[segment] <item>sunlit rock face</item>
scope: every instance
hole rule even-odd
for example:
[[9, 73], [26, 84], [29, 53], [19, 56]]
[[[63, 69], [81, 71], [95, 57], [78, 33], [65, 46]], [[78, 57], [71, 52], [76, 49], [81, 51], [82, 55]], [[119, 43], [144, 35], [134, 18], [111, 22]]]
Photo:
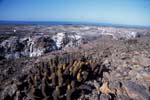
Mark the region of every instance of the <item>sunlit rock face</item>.
[[138, 37], [137, 32], [129, 32], [125, 33], [121, 33], [123, 34], [119, 36], [123, 36], [121, 37], [127, 39], [132, 39], [137, 37], [137, 35]]
[[27, 37], [23, 38], [11, 37], [8, 39], [4, 41], [0, 44], [1, 46], [2, 49], [3, 47], [3, 51], [0, 52], [3, 52], [3, 56], [5, 56], [5, 58], [19, 58], [25, 56], [25, 57], [27, 56], [31, 57], [40, 56], [46, 52], [49, 52], [57, 49], [57, 47], [55, 43], [50, 37], [38, 36], [35, 36], [31, 37]]
[[62, 49], [66, 47], [71, 47], [80, 45], [80, 44], [82, 41], [82, 37], [79, 35], [75, 33], [56, 33], [56, 34], [52, 36], [46, 35], [41, 35], [31, 36], [20, 38], [19, 38], [15, 36], [5, 40], [0, 44], [0, 49], [1, 49], [0, 53], [2, 57], [3, 56], [8, 59], [11, 58], [11, 59], [15, 58], [26, 57], [34, 57], [43, 55], [45, 53], [53, 51]]
[[66, 33], [60, 32], [62, 33], [58, 33], [51, 38], [56, 42], [56, 45], [58, 48], [59, 49], [63, 48], [68, 47], [78, 46], [82, 41], [82, 37], [79, 35], [75, 33]]
[[117, 40], [122, 38], [125, 39], [132, 39], [137, 37], [140, 36], [144, 35], [145, 34], [136, 33], [138, 32], [134, 32], [130, 31], [132, 32], [126, 32], [122, 33], [121, 31], [121, 33], [109, 32], [101, 32], [101, 35], [104, 36], [111, 36], [112, 38]]
[[24, 48], [22, 43], [19, 42], [19, 38], [15, 37], [12, 37], [4, 41], [0, 44], [1, 50], [0, 52], [2, 53], [0, 54], [6, 58], [19, 58], [20, 57], [20, 53], [23, 48]]
[[[24, 26], [18, 25], [20, 26], [14, 26], [14, 28], [13, 28], [9, 26], [3, 26], [1, 30], [4, 30], [0, 32], [2, 33], [3, 31], [6, 36], [1, 35], [0, 40], [0, 59], [7, 58], [11, 58], [30, 57], [35, 57], [40, 56], [48, 52], [54, 51], [57, 50], [69, 50], [73, 48], [71, 47], [77, 47], [81, 46], [81, 44], [93, 41], [104, 36], [105, 37], [111, 37], [111, 39], [120, 40], [128, 40], [133, 39], [137, 37], [140, 37], [148, 35], [149, 36], [150, 29], [127, 28], [120, 27], [104, 27], [100, 26], [80, 25], [62, 25], [42, 26], [33, 26], [35, 25], [28, 26]], [[16, 34], [15, 36], [13, 35]]]
[[57, 50], [57, 47], [55, 42], [48, 36], [32, 36], [34, 37], [30, 37], [28, 42], [27, 43], [27, 47], [29, 51], [29, 57], [41, 56], [43, 54], [47, 52], [54, 51], [52, 50]]

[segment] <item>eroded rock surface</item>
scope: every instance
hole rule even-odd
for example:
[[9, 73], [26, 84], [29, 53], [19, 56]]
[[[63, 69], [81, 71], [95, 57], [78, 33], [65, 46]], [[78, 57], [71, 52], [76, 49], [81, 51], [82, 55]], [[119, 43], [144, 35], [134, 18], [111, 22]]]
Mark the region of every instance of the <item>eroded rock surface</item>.
[[0, 43], [0, 53], [1, 57], [8, 59], [14, 59], [22, 57], [35, 57], [43, 55], [43, 54], [57, 50], [59, 50], [64, 49], [68, 47], [72, 47], [79, 46], [83, 41], [81, 36], [75, 33], [67, 33], [64, 32], [60, 33], [56, 33], [56, 34], [52, 36], [48, 35], [41, 35], [27, 36], [20, 38], [16, 36], [11, 37], [5, 40]]
[[[82, 37], [74, 35], [73, 36], [66, 34], [59, 33], [54, 36], [41, 35], [37, 35], [30, 37], [19, 37], [21, 38], [14, 37], [5, 39], [0, 45], [1, 55], [8, 56], [12, 56], [20, 59], [6, 59], [0, 60], [0, 100], [43, 100], [63, 100], [127, 100], [149, 100], [150, 98], [150, 37], [134, 37], [134, 33], [132, 34], [134, 38], [127, 39], [115, 39], [109, 36], [103, 36], [95, 38], [91, 41], [86, 43], [82, 43]], [[25, 56], [27, 55], [32, 57], [26, 58], [24, 57], [18, 58], [23, 55]], [[53, 52], [48, 51], [58, 50]], [[42, 54], [44, 56], [37, 56]], [[89, 27], [84, 28], [87, 30]]]

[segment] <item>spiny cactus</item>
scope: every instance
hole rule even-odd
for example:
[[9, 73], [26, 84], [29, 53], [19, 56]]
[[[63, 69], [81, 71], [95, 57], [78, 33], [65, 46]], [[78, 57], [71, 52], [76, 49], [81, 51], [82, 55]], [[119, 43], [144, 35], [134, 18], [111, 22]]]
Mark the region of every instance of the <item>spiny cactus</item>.
[[49, 63], [49, 68], [53, 67], [52, 66], [51, 60], [47, 63]]
[[47, 76], [48, 80], [51, 81], [52, 79], [52, 77], [51, 76]]
[[72, 100], [71, 95], [72, 95], [71, 90], [71, 88], [70, 83], [67, 87], [66, 96], [66, 100]]
[[42, 94], [44, 97], [48, 97], [47, 96], [46, 92], [45, 94], [46, 90], [46, 83], [45, 85], [46, 77], [46, 73], [45, 71], [44, 76], [42, 80], [41, 87]]
[[34, 77], [33, 82], [34, 86], [37, 86], [37, 76], [35, 74]]
[[68, 66], [65, 66], [67, 67], [63, 70], [63, 74], [68, 75], [70, 74], [70, 68], [71, 68], [69, 64]]
[[82, 81], [81, 77], [81, 73], [79, 72], [78, 71], [77, 78], [78, 82], [81, 82]]
[[55, 73], [56, 69], [55, 67], [51, 67], [50, 69], [51, 73]]
[[34, 85], [34, 76], [31, 74], [28, 79], [28, 83], [31, 85]]
[[71, 83], [71, 87], [74, 88], [75, 88], [76, 84], [75, 80], [72, 80]]
[[56, 82], [57, 78], [56, 80], [57, 77], [55, 72], [54, 71], [51, 75], [52, 81], [52, 85], [55, 86], [56, 86]]
[[49, 63], [50, 65], [50, 67], [55, 67], [55, 63], [54, 59], [51, 59]]
[[31, 86], [31, 92], [30, 90], [31, 99], [33, 100], [37, 100], [38, 99], [39, 100], [41, 97], [35, 95], [36, 90], [34, 86]]
[[72, 65], [73, 67], [77, 66], [78, 62], [76, 59], [75, 61], [73, 61]]
[[82, 72], [83, 81], [86, 81], [88, 77], [89, 72], [85, 71]]
[[71, 87], [70, 83], [69, 85], [68, 83], [66, 94], [66, 100], [70, 100], [75, 99], [74, 97], [75, 91], [76, 93], [76, 88], [75, 87]]
[[57, 74], [58, 76], [62, 74], [62, 67], [57, 69]]
[[80, 62], [79, 67], [81, 69], [82, 69], [84, 64], [86, 63], [84, 62]]
[[63, 85], [63, 75], [61, 70], [60, 68], [57, 72], [59, 73], [57, 73], [58, 77], [58, 81], [60, 87], [61, 86]]
[[56, 55], [55, 60], [55, 65], [57, 66], [59, 63], [59, 56]]
[[73, 67], [72, 65], [69, 69], [70, 73], [70, 75], [73, 71]]
[[[84, 58], [79, 52], [76, 56], [76, 54], [61, 54], [55, 58], [51, 58], [50, 62], [42, 61], [35, 65], [35, 66], [39, 66], [35, 68], [37, 69], [31, 69], [30, 75], [27, 77], [28, 83], [29, 84], [28, 91], [30, 91], [32, 95], [33, 96], [31, 96], [33, 100], [39, 100], [43, 99], [47, 100], [53, 98], [54, 100], [58, 100], [61, 98], [60, 93], [63, 95], [66, 94], [66, 98], [67, 100], [71, 100], [73, 99], [72, 97], [75, 91], [76, 91], [76, 87], [81, 85], [82, 84], [86, 81], [90, 79], [88, 76], [95, 76], [94, 78], [98, 77], [96, 76], [102, 73], [103, 66], [102, 68], [101, 64], [101, 60], [96, 58], [94, 60], [92, 56], [96, 56], [95, 55], [91, 55], [91, 57], [88, 57]], [[64, 91], [62, 93], [62, 89], [66, 90]], [[66, 87], [67, 88], [67, 92], [66, 89]], [[66, 85], [69, 84], [68, 86]]]
[[56, 86], [56, 87], [52, 94], [53, 100], [59, 100], [60, 95], [60, 91], [59, 86]]
[[89, 59], [88, 62], [90, 64], [94, 64], [94, 61], [91, 59]]
[[57, 70], [59, 70], [63, 69], [63, 65], [61, 64], [60, 63], [57, 67]]
[[63, 72], [66, 68], [66, 64], [63, 64], [62, 66]]
[[80, 65], [81, 62], [79, 61], [80, 62], [76, 63], [76, 65], [73, 69], [73, 77], [75, 77], [81, 68]]

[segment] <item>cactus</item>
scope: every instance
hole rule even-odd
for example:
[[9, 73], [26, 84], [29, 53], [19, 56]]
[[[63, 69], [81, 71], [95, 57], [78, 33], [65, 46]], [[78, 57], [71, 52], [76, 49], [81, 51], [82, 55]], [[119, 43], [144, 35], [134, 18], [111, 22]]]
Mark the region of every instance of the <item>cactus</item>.
[[55, 62], [56, 67], [59, 63], [58, 59], [59, 61], [59, 58], [56, 54], [55, 61]]
[[73, 66], [77, 66], [76, 65], [78, 61], [76, 59], [73, 63]]
[[62, 69], [63, 65], [64, 64], [59, 64], [57, 67], [58, 69]]
[[75, 88], [76, 83], [75, 82], [73, 79], [71, 82], [71, 87], [74, 88]]
[[[27, 78], [29, 85], [28, 90], [31, 92], [32, 96], [31, 96], [33, 100], [42, 100], [40, 99], [46, 100], [51, 99], [52, 96], [54, 100], [58, 100], [61, 99], [60, 92], [60, 90], [62, 94], [66, 94], [66, 99], [69, 100], [76, 99], [72, 97], [75, 95], [76, 88], [76, 82], [80, 84], [77, 84], [80, 87], [83, 83], [89, 79], [88, 76], [96, 76], [93, 78], [95, 78], [102, 72], [103, 66], [101, 66], [101, 60], [97, 57], [94, 59], [93, 57], [96, 55], [92, 55], [90, 58], [89, 56], [85, 58], [83, 55], [81, 58], [81, 54], [77, 53], [79, 54], [61, 54], [47, 62], [45, 61], [37, 63], [38, 64], [34, 66], [39, 66], [34, 69], [31, 69], [31, 73], [30, 74]], [[61, 90], [65, 88], [65, 92]], [[55, 90], [52, 89], [55, 87]], [[67, 92], [66, 90], [67, 87]]]
[[84, 63], [85, 62], [80, 62], [79, 65], [80, 68], [82, 68], [82, 66]]
[[89, 64], [93, 64], [95, 62], [90, 59], [88, 62]]
[[62, 69], [60, 67], [57, 71], [57, 74], [58, 76], [62, 74]]
[[63, 69], [63, 74], [68, 75], [71, 67], [69, 65], [67, 66], [66, 67], [64, 71]]
[[48, 76], [48, 80], [51, 81], [52, 79], [52, 77], [50, 76]]
[[66, 64], [63, 64], [62, 66], [63, 72], [66, 68]]
[[32, 85], [34, 85], [34, 76], [32, 75], [30, 75], [29, 78], [28, 82], [29, 81], [28, 83]]
[[61, 70], [59, 69], [57, 74], [58, 76], [59, 87], [60, 86], [64, 85], [63, 84], [63, 76]]
[[72, 65], [69, 69], [70, 73], [74, 72], [73, 71], [73, 67]]
[[55, 67], [55, 63], [54, 59], [51, 59], [50, 61], [50, 65], [51, 67]]
[[51, 60], [47, 63], [49, 64], [49, 69], [51, 66]]
[[34, 74], [34, 78], [33, 82], [34, 86], [37, 86], [37, 76], [35, 75]]
[[66, 100], [71, 100], [76, 98], [73, 97], [76, 90], [73, 86], [72, 89], [70, 83], [67, 87], [66, 96]]
[[67, 100], [72, 100], [71, 95], [72, 95], [71, 90], [71, 88], [70, 83], [67, 87], [66, 96], [67, 94], [66, 99]]
[[55, 73], [55, 67], [51, 67], [50, 72], [51, 70], [51, 74], [54, 73]]
[[35, 95], [35, 92], [36, 90], [34, 86], [31, 86], [31, 91], [30, 92], [32, 100], [36, 100], [42, 98], [40, 97]]
[[76, 74], [82, 72], [83, 68], [83, 66], [84, 62], [80, 62], [78, 65], [76, 72]]
[[86, 81], [88, 77], [88, 73], [89, 74], [87, 71], [83, 71], [82, 73], [83, 79], [83, 81]]
[[41, 87], [42, 94], [44, 97], [48, 97], [47, 96], [46, 92], [45, 94], [46, 90], [46, 83], [45, 85], [46, 77], [46, 73], [45, 71], [44, 76], [42, 80]]
[[52, 80], [52, 85], [55, 86], [56, 86], [56, 74], [54, 72], [51, 74]]
[[78, 72], [77, 77], [78, 82], [81, 82], [82, 78], [81, 80], [81, 74], [82, 73]]
[[79, 71], [80, 69], [80, 60], [76, 65], [73, 70], [73, 77], [75, 77]]
[[60, 94], [59, 86], [56, 86], [56, 87], [52, 94], [53, 100], [59, 100]]

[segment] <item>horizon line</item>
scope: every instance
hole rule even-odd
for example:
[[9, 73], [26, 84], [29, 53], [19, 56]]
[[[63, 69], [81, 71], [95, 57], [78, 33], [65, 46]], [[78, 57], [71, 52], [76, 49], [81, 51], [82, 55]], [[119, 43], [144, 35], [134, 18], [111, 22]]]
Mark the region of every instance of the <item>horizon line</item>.
[[131, 24], [133, 25], [129, 24], [121, 24], [106, 22], [95, 22], [81, 21], [64, 21], [60, 20], [54, 21], [56, 20], [51, 21], [51, 20], [48, 21], [44, 20], [46, 21], [38, 20], [40, 21], [36, 20], [32, 20], [34, 21], [28, 20], [29, 21], [25, 20], [0, 20], [0, 25], [6, 24], [10, 24], [23, 25], [21, 24], [29, 25], [33, 25], [31, 24], [36, 25], [71, 25], [69, 24], [74, 25], [94, 25], [103, 26], [107, 26], [122, 27], [133, 27], [137, 28], [135, 27], [140, 28], [140, 27], [143, 28], [150, 28], [150, 25], [135, 25]]

